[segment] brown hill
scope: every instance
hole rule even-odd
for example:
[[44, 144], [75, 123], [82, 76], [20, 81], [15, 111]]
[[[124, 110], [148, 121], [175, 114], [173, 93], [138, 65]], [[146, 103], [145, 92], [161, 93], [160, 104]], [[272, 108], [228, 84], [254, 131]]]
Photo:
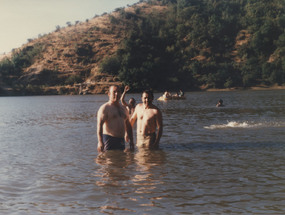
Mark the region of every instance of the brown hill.
[[[144, 3], [140, 3], [127, 8], [122, 8], [118, 9], [114, 12], [95, 17], [93, 19], [70, 26], [62, 28], [57, 28], [56, 31], [31, 41], [26, 44], [18, 50], [28, 49], [32, 49], [36, 46], [40, 46], [42, 50], [40, 54], [36, 56], [34, 62], [28, 67], [24, 69], [23, 74], [18, 81], [23, 84], [30, 85], [31, 91], [36, 91], [41, 90], [46, 94], [74, 94], [97, 93], [104, 93], [110, 84], [121, 84], [115, 77], [99, 72], [99, 67], [102, 61], [106, 58], [113, 55], [117, 50], [121, 42], [127, 35], [128, 29], [131, 28], [132, 23], [121, 14], [126, 14], [130, 15], [135, 14], [138, 9], [142, 12], [135, 16], [146, 16], [152, 13], [165, 13], [166, 7], [158, 5], [151, 5]], [[69, 80], [79, 79], [78, 84], [67, 84]], [[65, 84], [59, 84], [57, 80], [65, 80]], [[33, 86], [42, 86], [38, 87], [33, 89]], [[47, 80], [49, 83], [47, 87]]]

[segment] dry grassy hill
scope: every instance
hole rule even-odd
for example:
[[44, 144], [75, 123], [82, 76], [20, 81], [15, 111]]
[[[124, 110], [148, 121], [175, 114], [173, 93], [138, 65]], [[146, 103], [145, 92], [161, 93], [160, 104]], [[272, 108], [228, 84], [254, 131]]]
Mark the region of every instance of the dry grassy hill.
[[[235, 1], [228, 3], [220, 4], [224, 7], [217, 7], [209, 1], [209, 5], [200, 4], [196, 7], [186, 7], [178, 12], [176, 5], [163, 6], [161, 1], [148, 1], [148, 3], [141, 3], [125, 8], [118, 8], [114, 12], [81, 22], [61, 28], [59, 27], [53, 32], [32, 40], [9, 55], [10, 60], [5, 59], [1, 61], [0, 88], [0, 94], [5, 96], [9, 92], [22, 95], [39, 94], [90, 94], [105, 93], [111, 84], [122, 85], [118, 77], [138, 91], [146, 87], [150, 87], [156, 90], [164, 90], [165, 86], [174, 89], [181, 87], [187, 90], [205, 90], [209, 88], [217, 88], [248, 87], [259, 85], [282, 84], [281, 59], [283, 51], [281, 34], [283, 30], [275, 19], [265, 16], [274, 23], [273, 30], [281, 35], [280, 37], [274, 36], [269, 32], [271, 25], [256, 25], [250, 14], [246, 16], [253, 24], [243, 26], [244, 22], [238, 19], [242, 12], [243, 4], [237, 4], [241, 9], [231, 15], [232, 4], [236, 5]], [[216, 19], [216, 14], [223, 14], [224, 9], [229, 14], [222, 19]], [[252, 29], [257, 28], [256, 33]], [[232, 29], [232, 25], [237, 27]]]
[[44, 86], [47, 80], [54, 79], [63, 79], [80, 77], [82, 83], [73, 85], [55, 86], [44, 87], [44, 92], [52, 94], [69, 94], [104, 93], [110, 84], [121, 84], [115, 77], [99, 72], [99, 67], [103, 59], [113, 55], [117, 50], [121, 42], [127, 35], [128, 29], [130, 29], [132, 24], [129, 20], [124, 18], [119, 14], [123, 13], [134, 13], [139, 8], [141, 16], [146, 16], [151, 13], [158, 12], [163, 13], [167, 8], [159, 5], [151, 5], [144, 3], [140, 3], [127, 8], [121, 8], [112, 13], [98, 16], [84, 22], [80, 22], [74, 25], [58, 29], [54, 32], [31, 41], [23, 46], [19, 50], [32, 48], [40, 44], [42, 51], [35, 59], [32, 65], [24, 69], [23, 75], [19, 79], [21, 83]]

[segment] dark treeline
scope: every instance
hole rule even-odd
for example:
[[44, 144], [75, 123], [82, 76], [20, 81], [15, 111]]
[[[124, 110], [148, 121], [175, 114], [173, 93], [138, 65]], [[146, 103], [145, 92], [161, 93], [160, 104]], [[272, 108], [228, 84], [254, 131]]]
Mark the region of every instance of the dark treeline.
[[14, 91], [17, 89], [17, 91], [25, 90], [23, 89], [26, 88], [21, 85], [21, 80], [20, 80], [23, 73], [23, 68], [29, 67], [34, 61], [36, 57], [40, 57], [42, 52], [42, 45], [38, 44], [34, 45], [36, 46], [31, 47], [27, 47], [22, 50], [19, 52], [13, 51], [11, 58], [4, 58], [0, 63], [0, 96], [3, 92], [3, 84], [7, 86], [12, 87]]
[[[158, 90], [183, 88], [187, 90], [196, 89], [202, 85], [213, 88], [248, 87], [262, 84], [267, 85], [277, 84], [281, 85], [285, 83], [285, 4], [284, 0], [163, 0], [160, 4], [167, 5], [169, 9], [166, 16], [162, 16], [158, 13], [150, 16], [141, 16], [139, 8], [133, 13], [126, 13], [122, 11], [121, 16], [133, 22], [135, 27], [132, 28], [115, 56], [105, 59], [101, 66], [101, 70], [118, 76], [120, 80], [138, 90], [148, 87]], [[149, 0], [149, 4], [157, 2]]]

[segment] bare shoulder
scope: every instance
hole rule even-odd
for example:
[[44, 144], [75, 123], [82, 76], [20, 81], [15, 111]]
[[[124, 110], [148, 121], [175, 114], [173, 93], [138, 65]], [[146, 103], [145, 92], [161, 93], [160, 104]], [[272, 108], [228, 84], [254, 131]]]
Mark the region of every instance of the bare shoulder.
[[153, 112], [156, 117], [156, 119], [159, 121], [157, 122], [162, 122], [162, 112], [161, 111], [157, 106], [153, 105]]
[[161, 112], [159, 108], [155, 105], [152, 105], [152, 109], [158, 112]]
[[129, 112], [126, 106], [122, 105], [120, 105], [120, 109], [124, 112], [124, 115], [126, 115], [126, 118], [129, 118]]
[[139, 104], [137, 104], [135, 108], [135, 110], [139, 110], [143, 108], [143, 104], [141, 103]]
[[102, 105], [100, 107], [98, 111], [98, 113], [102, 113], [100, 114], [105, 113], [106, 113], [106, 110], [107, 112], [110, 106], [111, 105], [107, 102]]
[[108, 102], [107, 102], [103, 104], [102, 104], [99, 109], [99, 110], [103, 110], [107, 108], [108, 104]]

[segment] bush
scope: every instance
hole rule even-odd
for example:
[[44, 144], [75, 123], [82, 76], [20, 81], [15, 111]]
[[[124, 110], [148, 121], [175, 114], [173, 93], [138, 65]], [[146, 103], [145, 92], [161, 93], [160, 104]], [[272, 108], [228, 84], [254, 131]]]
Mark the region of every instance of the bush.
[[100, 66], [99, 72], [100, 71], [101, 73], [105, 73], [113, 75], [117, 75], [120, 69], [121, 63], [120, 65], [120, 61], [118, 57], [119, 56], [111, 56], [113, 57], [106, 58], [103, 60]]
[[81, 83], [82, 81], [82, 79], [80, 75], [75, 75], [75, 74], [70, 76], [65, 80], [65, 84], [70, 85], [76, 84], [77, 83]]

